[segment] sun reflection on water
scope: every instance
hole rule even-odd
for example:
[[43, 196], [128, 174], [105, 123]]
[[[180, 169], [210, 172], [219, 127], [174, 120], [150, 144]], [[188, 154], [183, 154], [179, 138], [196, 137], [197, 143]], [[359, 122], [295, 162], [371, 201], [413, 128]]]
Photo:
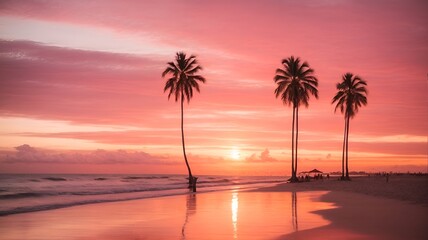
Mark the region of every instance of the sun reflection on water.
[[233, 192], [232, 195], [231, 207], [232, 215], [233, 234], [233, 238], [236, 239], [237, 239], [237, 230], [238, 212], [239, 201], [238, 198], [238, 192]]

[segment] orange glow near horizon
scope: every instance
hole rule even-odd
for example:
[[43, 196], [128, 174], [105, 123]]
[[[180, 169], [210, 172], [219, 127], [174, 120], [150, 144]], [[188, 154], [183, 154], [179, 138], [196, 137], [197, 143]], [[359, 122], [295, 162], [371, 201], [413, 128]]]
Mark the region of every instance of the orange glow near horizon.
[[161, 76], [167, 62], [173, 61], [175, 52], [181, 51], [195, 55], [203, 69], [200, 73], [208, 80], [184, 108], [184, 125], [186, 149], [191, 167], [195, 174], [246, 175], [286, 175], [290, 173], [292, 108], [275, 98], [273, 77], [283, 58], [295, 55], [308, 62], [319, 80], [319, 100], [311, 99], [308, 107], [299, 109], [299, 172], [316, 168], [326, 171], [340, 171], [344, 118], [330, 103], [343, 73], [350, 71], [368, 82], [368, 106], [362, 107], [349, 126], [350, 171], [376, 171], [428, 172], [427, 148], [428, 122], [427, 75], [428, 61], [426, 16], [427, 2], [399, 0], [393, 3], [383, 0], [367, 3], [348, 1], [273, 1], [219, 1], [194, 4], [171, 1], [164, 5], [153, 2], [126, 1], [120, 4], [110, 1], [94, 4], [78, 1], [66, 2], [48, 1], [44, 4], [11, 1], [3, 4], [0, 10], [0, 77], [0, 172], [5, 173], [186, 173], [182, 152], [180, 125], [180, 106], [163, 92], [165, 81]]

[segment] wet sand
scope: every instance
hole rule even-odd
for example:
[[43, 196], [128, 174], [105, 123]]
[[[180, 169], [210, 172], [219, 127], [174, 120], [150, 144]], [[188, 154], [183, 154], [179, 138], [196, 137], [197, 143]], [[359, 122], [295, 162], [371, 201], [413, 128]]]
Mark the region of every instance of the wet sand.
[[427, 239], [428, 235], [428, 208], [396, 200], [370, 196], [360, 194], [345, 192], [330, 192], [322, 197], [322, 201], [335, 202], [338, 208], [317, 211], [315, 212], [331, 222], [329, 225], [308, 230], [300, 231], [285, 235], [277, 239], [319, 239], [319, 236], [329, 236], [322, 239], [342, 239], [389, 240], [412, 239]]
[[281, 184], [277, 186], [249, 191], [238, 190], [191, 194], [126, 201], [85, 205], [53, 210], [12, 215], [0, 217], [0, 239], [157, 239], [427, 239], [428, 205], [427, 206], [428, 177], [404, 176], [392, 177], [386, 182], [384, 178], [376, 177], [355, 178], [352, 182], [341, 182], [334, 179], [294, 184]]
[[28, 213], [0, 217], [0, 239], [145, 239], [274, 239], [284, 234], [328, 225], [330, 223], [319, 215], [311, 212], [321, 209], [327, 209], [332, 207], [331, 203], [322, 202], [318, 199], [327, 192], [316, 191], [299, 193], [293, 192], [254, 192], [222, 191], [218, 192], [172, 196], [110, 203], [105, 203], [86, 205], [40, 212]]

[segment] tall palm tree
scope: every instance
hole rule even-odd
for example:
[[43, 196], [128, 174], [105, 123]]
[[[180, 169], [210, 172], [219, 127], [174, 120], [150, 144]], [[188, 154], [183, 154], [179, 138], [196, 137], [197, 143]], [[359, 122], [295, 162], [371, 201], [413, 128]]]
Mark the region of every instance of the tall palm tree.
[[[350, 119], [355, 117], [358, 112], [359, 108], [363, 105], [367, 105], [367, 93], [368, 93], [366, 88], [367, 84], [362, 78], [349, 72], [344, 74], [342, 78], [342, 82], [337, 83], [336, 87], [338, 91], [333, 98], [332, 103], [336, 103], [335, 112], [339, 108], [341, 112], [345, 114], [345, 121], [344, 138], [342, 156], [342, 180], [350, 180], [349, 176], [348, 161], [348, 149], [349, 131], [349, 127]], [[345, 174], [344, 167], [346, 160], [346, 177]]]
[[175, 95], [175, 101], [180, 100], [181, 104], [181, 127], [182, 143], [183, 153], [188, 172], [189, 180], [189, 187], [191, 187], [193, 182], [193, 177], [188, 161], [186, 154], [184, 137], [183, 120], [183, 108], [184, 100], [186, 99], [188, 103], [193, 96], [193, 91], [195, 88], [197, 92], [201, 92], [200, 91], [199, 83], [205, 83], [206, 79], [200, 75], [196, 75], [203, 68], [197, 63], [196, 56], [192, 55], [186, 59], [186, 54], [183, 52], [177, 52], [175, 58], [175, 62], [168, 62], [167, 67], [162, 74], [162, 77], [165, 77], [169, 73], [171, 77], [167, 80], [164, 89], [164, 93], [169, 89], [168, 99], [170, 99], [171, 95]]
[[[307, 62], [301, 63], [300, 58], [292, 56], [282, 60], [283, 68], [279, 68], [276, 70], [276, 74], [274, 78], [275, 83], [278, 85], [274, 92], [277, 98], [280, 97], [285, 105], [292, 105], [293, 109], [292, 132], [292, 175], [290, 181], [293, 182], [298, 182], [297, 173], [297, 160], [298, 138], [298, 114], [299, 106], [303, 104], [303, 105], [308, 108], [310, 95], [312, 95], [318, 98], [318, 80], [314, 75], [314, 70], [310, 68]], [[297, 134], [293, 134], [295, 130]]]

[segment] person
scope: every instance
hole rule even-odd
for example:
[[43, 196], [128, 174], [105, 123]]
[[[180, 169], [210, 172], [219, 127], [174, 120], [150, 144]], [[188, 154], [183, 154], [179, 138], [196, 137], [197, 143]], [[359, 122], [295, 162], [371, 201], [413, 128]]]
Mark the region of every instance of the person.
[[386, 181], [388, 184], [389, 180], [389, 173], [387, 173], [386, 176]]

